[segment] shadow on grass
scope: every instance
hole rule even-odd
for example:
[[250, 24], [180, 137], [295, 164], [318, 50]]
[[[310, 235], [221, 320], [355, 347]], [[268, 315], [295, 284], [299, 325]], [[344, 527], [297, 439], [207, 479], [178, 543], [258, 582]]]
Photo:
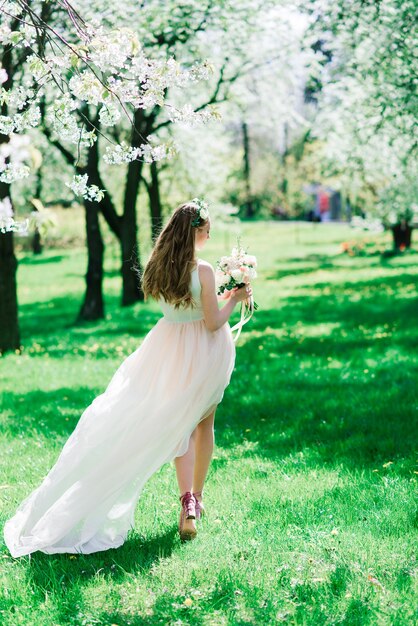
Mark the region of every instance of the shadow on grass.
[[[387, 324], [405, 328], [413, 329], [418, 327], [418, 296], [414, 292], [416, 279], [412, 276], [397, 275], [373, 280], [346, 282], [332, 284], [322, 281], [308, 286], [304, 285], [299, 289], [309, 289], [309, 295], [304, 296], [300, 295], [288, 296], [285, 305], [274, 309], [263, 310], [261, 301], [260, 308], [254, 315], [251, 325], [251, 330], [263, 330], [268, 327], [278, 328], [283, 325], [290, 326], [297, 324], [337, 323], [348, 332], [359, 326], [370, 327]], [[327, 294], [322, 293], [324, 289], [328, 290]], [[297, 293], [298, 287], [293, 289]], [[415, 340], [416, 335], [410, 339]]]
[[[328, 336], [316, 337], [278, 336], [270, 332], [248, 340], [237, 355], [236, 369], [217, 415], [216, 429], [218, 446], [233, 449], [246, 441], [253, 444], [248, 450], [238, 453], [250, 457], [254, 455], [280, 463], [302, 452], [306, 463], [331, 466], [342, 464], [350, 468], [373, 467], [378, 463], [398, 459], [402, 463], [391, 471], [406, 472], [412, 469], [414, 446], [418, 434], [416, 418], [418, 363], [400, 361], [399, 367], [394, 366], [395, 354], [385, 360], [386, 351], [410, 347], [408, 334], [395, 344], [390, 338], [376, 340], [362, 336], [342, 335], [339, 327]], [[4, 392], [3, 408], [10, 414], [4, 419], [3, 433], [10, 435], [69, 436], [83, 411], [95, 397], [94, 391], [87, 387], [72, 388], [65, 387], [51, 392], [34, 391], [24, 395]], [[409, 318], [411, 302], [407, 299], [396, 310]], [[365, 371], [365, 355], [376, 364]], [[258, 315], [269, 320], [271, 312], [263, 312]], [[354, 315], [348, 307], [349, 323]], [[377, 324], [388, 318], [375, 318]], [[214, 469], [220, 466], [214, 459]], [[100, 393], [105, 390], [106, 380]]]
[[[53, 357], [62, 357], [77, 347], [79, 354], [88, 353], [89, 349], [83, 349], [82, 342], [93, 338], [95, 342], [106, 341], [106, 336], [114, 336], [129, 335], [133, 337], [140, 338], [150, 331], [162, 314], [140, 303], [136, 303], [133, 307], [119, 308], [119, 298], [110, 296], [106, 298], [106, 306], [107, 314], [105, 319], [90, 321], [80, 321], [76, 319], [80, 304], [79, 298], [65, 296], [51, 299], [46, 302], [37, 302], [21, 306], [21, 334], [25, 348], [30, 348], [33, 343], [40, 342], [44, 351]], [[108, 357], [108, 350], [104, 353]]]
[[52, 298], [47, 301], [34, 302], [20, 305], [20, 322], [22, 338], [30, 338], [58, 333], [65, 331], [77, 326], [76, 320], [81, 304], [81, 298], [68, 295], [62, 297]]
[[[394, 381], [389, 370], [381, 372], [371, 384], [361, 380], [351, 381], [341, 379], [334, 373], [327, 378], [326, 371], [319, 377], [314, 373], [300, 376], [290, 358], [286, 358], [278, 370], [271, 372], [274, 383], [266, 383], [261, 394], [259, 381], [249, 382], [241, 392], [232, 386], [217, 419], [217, 443], [221, 448], [234, 450], [238, 444], [249, 443], [238, 455], [271, 460], [283, 466], [344, 466], [350, 469], [371, 468], [388, 461], [401, 461], [392, 472], [412, 472], [414, 465], [414, 449], [418, 434], [416, 420], [413, 424], [413, 413], [418, 399], [414, 380], [418, 375], [418, 366], [410, 374], [409, 385], [400, 376]], [[256, 371], [257, 364], [247, 359], [241, 366], [250, 373]], [[238, 395], [240, 402], [233, 402]]]
[[[79, 612], [83, 602], [83, 588], [99, 576], [115, 583], [123, 583], [126, 579], [126, 574], [137, 575], [145, 574], [157, 563], [162, 559], [169, 557], [179, 544], [179, 540], [176, 526], [172, 527], [158, 535], [143, 537], [132, 531], [130, 536], [121, 547], [88, 555], [79, 554], [75, 555], [64, 554], [60, 555], [49, 555], [38, 552], [32, 554], [28, 563], [27, 582], [40, 602], [44, 602], [46, 593], [59, 609], [59, 624], [79, 624], [80, 617]], [[94, 623], [108, 623], [107, 621]]]
[[[418, 347], [418, 303], [416, 297], [404, 297], [415, 278], [405, 275], [365, 281], [355, 284], [347, 281], [331, 286], [332, 294], [324, 295], [320, 290], [329, 283], [318, 283], [313, 288], [319, 295], [289, 297], [282, 308], [257, 311], [247, 329], [260, 332], [258, 337], [248, 337], [237, 354], [236, 369], [217, 416], [217, 442], [222, 447], [233, 448], [245, 438], [256, 444], [256, 454], [276, 461], [309, 449], [316, 463], [342, 463], [352, 466], [372, 466], [377, 462], [396, 458], [411, 457], [417, 429], [416, 419], [418, 364], [413, 359], [407, 360], [401, 355]], [[98, 343], [108, 344], [108, 337], [126, 335], [139, 338], [151, 329], [161, 314], [142, 307], [116, 312], [115, 319], [93, 323], [86, 329], [72, 328], [70, 333], [50, 336], [48, 329], [55, 318], [63, 320], [72, 306], [70, 297], [51, 300], [52, 306], [39, 309], [31, 304], [25, 316], [25, 332], [34, 331], [37, 319], [43, 346], [51, 356], [64, 357], [75, 345], [79, 355], [89, 351], [89, 334]], [[44, 435], [69, 435], [87, 405], [94, 399], [92, 390], [86, 386], [75, 389], [63, 388], [50, 392], [34, 391], [24, 396], [7, 392], [4, 402], [10, 413], [3, 427], [11, 435], [27, 431]], [[320, 325], [317, 335], [309, 336], [309, 327]], [[93, 356], [110, 356], [99, 352]], [[101, 394], [109, 381], [105, 379]]]
[[[152, 609], [145, 617], [137, 616], [120, 611], [108, 612], [104, 611], [99, 616], [100, 623], [136, 626], [159, 626], [163, 624], [183, 624], [191, 626], [200, 626], [204, 623], [240, 626], [251, 624], [266, 624], [266, 606], [251, 606], [251, 610], [255, 620], [250, 622], [246, 619], [239, 619], [236, 614], [236, 597], [237, 587], [239, 587], [239, 593], [251, 598], [255, 592], [243, 581], [237, 580], [237, 576], [233, 577], [230, 572], [220, 569], [212, 590], [205, 594], [204, 598], [199, 597], [194, 599], [189, 607], [184, 603], [186, 593], [172, 593], [168, 592], [158, 595], [152, 605]], [[214, 611], [217, 614], [222, 611], [222, 621], [216, 621], [220, 618], [213, 616]], [[199, 580], [193, 585], [193, 575], [191, 587], [199, 588]]]
[[[318, 271], [327, 269], [331, 269], [336, 272], [346, 272], [351, 270], [354, 272], [359, 269], [363, 270], [368, 267], [374, 268], [379, 267], [387, 269], [411, 269], [411, 262], [402, 258], [403, 255], [392, 257], [384, 257], [379, 253], [375, 253], [364, 257], [359, 257], [351, 258], [343, 254], [335, 254], [331, 255], [321, 254], [309, 254], [301, 257], [289, 258], [277, 263], [275, 271], [265, 276], [266, 280], [280, 280], [289, 276], [295, 276], [305, 274], [313, 274]], [[404, 276], [405, 279], [413, 280], [415, 276]], [[411, 250], [410, 255], [418, 254], [417, 252]], [[359, 282], [357, 278], [353, 276], [353, 282]], [[388, 277], [384, 277], [385, 283]]]
[[63, 255], [43, 256], [37, 256], [28, 256], [22, 257], [19, 261], [19, 265], [39, 265], [44, 264], [55, 263], [60, 262], [67, 259], [67, 257]]
[[[414, 443], [418, 435], [417, 411], [418, 393], [415, 381], [418, 376], [418, 360], [404, 357], [418, 347], [418, 300], [409, 287], [415, 283], [413, 276], [392, 276], [355, 284], [347, 282], [331, 285], [332, 294], [325, 296], [319, 291], [329, 283], [315, 284], [318, 297], [289, 297], [285, 306], [275, 310], [257, 311], [250, 326], [261, 335], [247, 340], [237, 355], [236, 370], [218, 422], [218, 443], [225, 448], [237, 445], [226, 425], [257, 445], [256, 454], [276, 460], [309, 449], [317, 463], [342, 463], [355, 467], [373, 466], [378, 461], [409, 457], [408, 466], [411, 470]], [[312, 326], [318, 326], [317, 334], [310, 335]]]
[[[65, 387], [52, 391], [45, 391], [37, 390], [23, 394], [19, 394], [11, 392], [2, 392], [2, 411], [4, 416], [3, 421], [0, 425], [0, 432], [12, 436], [22, 435], [35, 437], [41, 435], [46, 437], [67, 436], [71, 433], [85, 409], [101, 391], [96, 394], [90, 387], [78, 387], [74, 389]], [[106, 385], [104, 383], [103, 392]]]
[[[243, 455], [256, 455], [276, 461], [304, 453], [306, 463], [333, 465], [343, 464], [351, 468], [374, 467], [379, 463], [395, 459], [401, 461], [395, 471], [411, 473], [413, 466], [414, 443], [418, 437], [417, 405], [418, 360], [404, 357], [418, 347], [418, 302], [416, 297], [396, 297], [384, 289], [391, 291], [398, 287], [401, 293], [414, 279], [408, 276], [361, 282], [361, 291], [364, 295], [360, 301], [350, 302], [353, 283], [338, 284], [336, 289], [341, 295], [314, 297], [289, 297], [286, 305], [277, 310], [257, 311], [250, 326], [261, 334], [247, 340], [237, 354], [236, 369], [217, 420], [217, 442], [221, 447], [234, 449], [240, 436], [249, 448]], [[308, 336], [311, 325], [320, 325], [318, 336]]]

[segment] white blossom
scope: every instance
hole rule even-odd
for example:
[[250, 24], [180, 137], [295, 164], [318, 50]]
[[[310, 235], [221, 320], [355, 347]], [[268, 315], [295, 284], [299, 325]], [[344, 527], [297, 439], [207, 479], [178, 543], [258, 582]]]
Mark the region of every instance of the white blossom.
[[100, 110], [99, 115], [100, 123], [104, 126], [113, 126], [120, 120], [121, 116], [120, 110], [112, 103], [108, 103], [103, 105]]
[[15, 221], [13, 209], [10, 197], [8, 195], [0, 201], [0, 232], [4, 233], [13, 231], [22, 234], [27, 234], [28, 228], [28, 222], [27, 218], [24, 222]]
[[4, 12], [14, 17], [17, 17], [21, 15], [24, 9], [15, 2], [9, 1], [3, 1], [1, 7]]
[[89, 42], [90, 51], [89, 54], [90, 60], [104, 71], [107, 70], [112, 72], [124, 69], [129, 58], [137, 54], [140, 48], [140, 43], [135, 33], [127, 28], [120, 28], [110, 33], [98, 28]]
[[29, 167], [22, 162], [30, 158], [30, 147], [31, 141], [29, 136], [11, 133], [8, 142], [0, 144], [0, 181], [9, 184], [17, 180], [25, 178], [29, 175]]
[[72, 113], [78, 106], [77, 101], [67, 95], [58, 100], [53, 104], [51, 109], [48, 114], [48, 121], [52, 126], [55, 132], [60, 138], [73, 143], [90, 146], [96, 141], [97, 137], [95, 131], [87, 131], [83, 126], [79, 126], [76, 116]]
[[195, 111], [190, 104], [186, 104], [180, 109], [167, 105], [169, 118], [172, 122], [183, 123], [192, 126], [208, 122], [212, 120], [216, 120], [220, 118], [220, 115], [216, 108], [209, 106], [200, 111]]
[[107, 164], [117, 165], [141, 159], [148, 163], [161, 160], [167, 158], [172, 158], [176, 152], [176, 150], [174, 146], [170, 144], [161, 144], [157, 146], [153, 146], [150, 144], [143, 144], [140, 146], [135, 148], [127, 145], [125, 142], [112, 147], [107, 146], [103, 159]]
[[71, 52], [67, 51], [59, 56], [55, 55], [46, 57], [46, 62], [49, 68], [53, 73], [56, 69], [61, 70], [69, 70], [74, 67], [74, 57]]
[[188, 75], [189, 73], [189, 78], [192, 82], [203, 81], [209, 80], [211, 76], [214, 72], [214, 66], [207, 61], [203, 63], [197, 63], [189, 70]]
[[11, 30], [8, 24], [4, 23], [0, 23], [0, 43], [4, 45], [6, 45], [10, 43], [10, 38]]
[[[180, 87], [209, 77], [213, 69], [208, 63], [194, 64], [185, 69], [175, 58], [167, 58], [160, 52], [155, 59], [148, 57], [135, 30], [128, 28], [107, 28], [100, 24], [101, 16], [97, 15], [97, 19], [90, 20], [75, 34], [70, 23], [63, 25], [62, 37], [70, 42], [69, 46], [61, 45], [62, 40], [39, 53], [35, 40], [37, 31], [31, 24], [30, 16], [16, 26], [13, 32], [7, 24], [0, 24], [0, 43], [22, 49], [33, 47], [25, 51], [22, 70], [11, 89], [3, 89], [8, 78], [6, 70], [0, 66], [0, 104], [6, 105], [8, 115], [0, 115], [0, 133], [10, 136], [38, 126], [41, 120], [40, 98], [46, 94], [46, 122], [60, 140], [78, 145], [77, 157], [81, 157], [79, 148], [90, 146], [97, 140], [96, 132], [86, 125], [78, 113], [82, 102], [99, 107], [99, 119], [102, 127], [112, 127], [120, 121], [125, 107], [129, 109], [166, 107], [166, 89], [172, 86]], [[150, 162], [172, 157], [177, 152], [173, 145], [145, 143], [137, 148], [122, 143], [107, 148], [103, 159], [110, 164], [122, 164], [138, 159]], [[3, 154], [0, 164], [0, 180], [10, 183], [30, 174], [27, 165]], [[187, 105], [181, 109], [170, 108], [171, 120], [196, 124], [216, 118], [215, 110], [196, 112]], [[83, 177], [76, 177], [68, 185], [75, 193], [89, 199], [100, 200], [103, 196], [103, 191]], [[1, 9], [18, 16], [22, 9], [13, 2], [3, 0]], [[67, 25], [73, 35], [68, 36]], [[54, 41], [54, 30], [51, 35]]]
[[16, 232], [22, 235], [28, 235], [29, 221], [27, 218], [22, 222], [15, 221], [13, 218], [2, 218], [0, 215], [0, 233], [12, 232], [10, 231]]
[[37, 82], [39, 83], [39, 80], [47, 75], [50, 71], [47, 65], [37, 56], [34, 54], [28, 57], [27, 61], [29, 70], [32, 74]]
[[30, 171], [28, 166], [17, 163], [7, 163], [0, 171], [0, 182], [3, 182], [9, 184], [13, 182], [27, 177]]
[[176, 153], [176, 148], [172, 145], [167, 144], [163, 144], [156, 146], [152, 146], [149, 144], [145, 144], [141, 145], [143, 160], [148, 163], [155, 161], [159, 161], [168, 158], [172, 158]]
[[118, 165], [124, 163], [130, 162], [136, 160], [140, 156], [141, 152], [141, 148], [134, 148], [124, 143], [112, 147], [107, 146], [105, 154], [103, 155], [103, 159], [106, 163], [114, 165]]
[[92, 72], [85, 70], [79, 75], [72, 76], [69, 82], [69, 87], [71, 91], [77, 98], [90, 104], [97, 105], [102, 102], [105, 96], [105, 88], [96, 76]]
[[163, 106], [164, 96], [164, 91], [162, 88], [156, 89], [155, 86], [150, 83], [142, 83], [142, 91], [136, 82], [126, 82], [120, 78], [110, 77], [108, 82], [109, 88], [118, 99], [122, 102], [131, 104], [135, 108], [149, 108], [158, 104]]
[[21, 110], [26, 106], [28, 101], [31, 101], [34, 97], [34, 91], [23, 86], [18, 86], [12, 89], [6, 90], [3, 88], [0, 89], [0, 96], [1, 102], [6, 103], [9, 107], [13, 107], [17, 110]]
[[7, 135], [8, 135], [14, 131], [15, 125], [12, 117], [8, 116], [0, 115], [0, 134]]
[[7, 196], [1, 200], [0, 201], [0, 219], [10, 218], [13, 217], [13, 211], [11, 201], [9, 196]]
[[88, 174], [82, 175], [75, 175], [70, 183], [65, 183], [67, 187], [68, 187], [73, 191], [75, 195], [79, 195], [86, 199], [92, 201], [96, 201], [100, 202], [104, 196], [104, 190], [102, 190], [96, 185], [88, 185]]
[[41, 119], [41, 114], [39, 106], [33, 106], [22, 113], [18, 113], [14, 115], [13, 120], [14, 127], [13, 132], [21, 132], [31, 127], [36, 127], [39, 123]]
[[22, 44], [26, 47], [32, 47], [36, 40], [36, 31], [34, 27], [29, 24], [25, 24], [23, 28], [19, 31], [23, 35], [22, 40]]
[[150, 60], [140, 51], [131, 61], [130, 68], [132, 75], [136, 78], [139, 83], [143, 84], [150, 75], [152, 71], [153, 66]]

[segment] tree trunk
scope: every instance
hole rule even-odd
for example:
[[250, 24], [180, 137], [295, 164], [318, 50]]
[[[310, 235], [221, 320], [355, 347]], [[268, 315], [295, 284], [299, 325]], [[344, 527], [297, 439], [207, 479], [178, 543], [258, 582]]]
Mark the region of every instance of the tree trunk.
[[244, 157], [244, 175], [246, 198], [245, 205], [245, 217], [250, 218], [254, 217], [254, 207], [251, 195], [250, 176], [250, 153], [249, 140], [248, 127], [246, 122], [243, 122], [242, 125], [243, 139]]
[[[144, 297], [138, 274], [142, 272], [137, 236], [136, 204], [140, 181], [143, 163], [137, 160], [129, 163], [128, 167], [124, 198], [124, 208], [121, 226], [121, 245], [122, 265], [121, 269], [122, 279], [122, 306], [127, 306], [139, 301], [143, 301]], [[143, 112], [140, 108], [135, 114], [134, 126], [132, 132], [131, 146], [138, 147], [145, 139], [139, 134], [137, 129], [141, 128], [141, 123]]]
[[[43, 248], [41, 236], [38, 227], [35, 227], [35, 230], [32, 241], [32, 249], [34, 254], [41, 254]], [[42, 167], [40, 166], [37, 172], [37, 178], [35, 196], [37, 199], [41, 200], [42, 190]], [[37, 209], [34, 205], [33, 210], [37, 212]]]
[[[88, 259], [86, 277], [86, 290], [83, 303], [79, 312], [78, 320], [94, 320], [104, 318], [103, 279], [103, 270], [104, 244], [100, 228], [99, 215], [100, 208], [99, 203], [85, 199], [84, 202], [86, 218], [86, 234]], [[89, 177], [89, 184], [94, 184], [98, 185], [98, 178], [96, 174], [98, 170], [98, 142], [96, 141], [89, 149], [87, 166], [84, 173], [87, 173]], [[98, 126], [98, 119], [94, 123]]]
[[43, 248], [42, 243], [41, 236], [38, 228], [36, 226], [32, 241], [32, 247], [33, 253], [37, 255], [42, 253]]
[[83, 303], [79, 312], [78, 320], [94, 320], [104, 318], [104, 305], [102, 285], [103, 281], [103, 269], [104, 245], [100, 229], [97, 202], [93, 202], [85, 200], [84, 204], [86, 213], [86, 232], [88, 257], [86, 277], [86, 289]]
[[162, 228], [163, 219], [159, 185], [158, 170], [157, 164], [154, 160], [150, 165], [151, 181], [147, 188], [149, 196], [151, 220], [151, 225], [152, 241], [155, 242]]
[[411, 247], [412, 231], [412, 227], [406, 220], [402, 220], [391, 228], [392, 231], [394, 248], [396, 250], [402, 251]]
[[137, 272], [142, 272], [137, 237], [136, 201], [139, 185], [142, 162], [134, 161], [129, 164], [125, 190], [124, 211], [122, 219], [121, 236], [121, 248], [122, 264], [121, 268], [122, 280], [122, 306], [128, 306], [144, 298]]
[[[18, 318], [17, 283], [16, 276], [18, 263], [14, 251], [14, 243], [13, 232], [0, 233], [0, 354], [10, 350], [16, 350], [20, 349], [20, 338]], [[4, 183], [0, 183], [0, 201], [10, 195], [10, 185]]]
[[[14, 239], [13, 232], [0, 233], [0, 353], [20, 349], [20, 338], [18, 318], [17, 281], [17, 259], [14, 252]], [[14, 69], [12, 59], [12, 46], [9, 44], [4, 46], [0, 64], [7, 72], [8, 78], [3, 84], [3, 88], [7, 90], [12, 89]], [[0, 202], [8, 196], [11, 201], [10, 185], [0, 181]], [[0, 105], [0, 115], [8, 115], [7, 100]], [[8, 143], [9, 139], [7, 135], [0, 134], [0, 145]], [[15, 29], [19, 23], [15, 19], [11, 29]]]

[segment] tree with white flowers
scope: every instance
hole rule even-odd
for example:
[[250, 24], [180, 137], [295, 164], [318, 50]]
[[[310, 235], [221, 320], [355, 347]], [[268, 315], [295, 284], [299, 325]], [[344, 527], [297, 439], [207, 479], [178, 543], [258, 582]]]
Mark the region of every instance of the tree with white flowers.
[[327, 53], [328, 59], [315, 78], [318, 107], [315, 117], [313, 135], [318, 140], [316, 151], [310, 157], [321, 163], [322, 176], [340, 189], [351, 202], [366, 212], [379, 216], [386, 223], [395, 223], [402, 219], [409, 221], [418, 207], [415, 194], [418, 157], [417, 115], [418, 109], [418, 59], [415, 52], [418, 44], [418, 31], [416, 19], [416, 2], [412, 0], [355, 0], [349, 3], [338, 0], [312, 0], [308, 3], [300, 3], [301, 10], [307, 12], [311, 23], [310, 30], [317, 37], [319, 54]]
[[[154, 192], [159, 189], [155, 181], [154, 169], [161, 180], [161, 193], [155, 193], [155, 199], [162, 198], [161, 202], [177, 201], [188, 188], [192, 194], [195, 184], [217, 202], [232, 202], [242, 215], [251, 214], [251, 199], [255, 208], [262, 202], [266, 207], [277, 201], [280, 161], [286, 145], [285, 135], [290, 143], [305, 129], [307, 122], [303, 116], [303, 85], [311, 64], [316, 62], [315, 55], [305, 41], [304, 28], [306, 21], [285, 1], [272, 6], [263, 5], [252, 18], [252, 31], [246, 31], [245, 42], [239, 42], [239, 53], [234, 54], [238, 44], [236, 39], [228, 40], [228, 31], [206, 32], [200, 35], [200, 52], [203, 57], [211, 51], [211, 61], [215, 67], [222, 67], [227, 55], [228, 63], [225, 67], [225, 79], [219, 94], [219, 110], [222, 115], [221, 123], [192, 129], [180, 124], [165, 128], [181, 148], [174, 161], [166, 164], [154, 163], [147, 169], [147, 190]], [[206, 84], [202, 83], [195, 88], [202, 101], [205, 96]]]
[[[29, 2], [18, 0], [14, 2], [3, 2], [1, 8], [0, 40], [3, 46], [1, 62], [0, 171], [0, 201], [3, 231], [0, 235], [0, 351], [20, 346], [17, 318], [16, 277], [16, 259], [13, 248], [13, 231], [17, 226], [14, 220], [13, 201], [10, 189], [13, 182], [29, 175], [28, 165], [15, 158], [12, 148], [14, 137], [28, 132], [45, 120], [51, 141], [59, 143], [71, 160], [76, 171], [74, 178], [68, 183], [74, 192], [81, 195], [91, 209], [92, 233], [97, 222], [97, 210], [92, 204], [104, 200], [104, 192], [96, 180], [90, 180], [85, 170], [89, 170], [89, 160], [98, 158], [97, 142], [99, 134], [107, 143], [104, 159], [113, 164], [128, 164], [127, 196], [131, 200], [118, 221], [125, 246], [123, 261], [131, 266], [136, 236], [135, 201], [142, 163], [168, 157], [172, 147], [154, 144], [141, 123], [145, 111], [166, 107], [166, 93], [169, 87], [183, 88], [188, 83], [208, 78], [210, 71], [208, 64], [194, 63], [184, 66], [171, 57], [149, 58], [134, 31], [126, 28], [108, 30], [101, 24], [88, 24], [69, 3]], [[209, 109], [203, 112], [177, 108], [172, 103], [167, 108], [167, 119], [187, 118], [203, 122], [215, 113]], [[123, 116], [130, 121], [128, 137], [121, 137], [111, 131]], [[136, 276], [130, 271], [130, 284], [137, 284]]]
[[[82, 199], [86, 210], [86, 227], [88, 248], [87, 289], [80, 317], [94, 319], [103, 315], [102, 281], [104, 248], [98, 215], [100, 211], [121, 245], [122, 303], [129, 304], [141, 298], [140, 286], [132, 265], [141, 268], [137, 243], [136, 202], [141, 181], [146, 183], [150, 198], [155, 229], [161, 221], [161, 211], [158, 205], [158, 171], [155, 162], [175, 154], [174, 146], [158, 140], [159, 133], [174, 123], [187, 123], [194, 125], [218, 118], [213, 105], [226, 100], [229, 88], [243, 68], [231, 61], [245, 49], [249, 32], [256, 28], [253, 18], [259, 8], [275, 4], [251, 0], [201, 3], [194, 1], [182, 4], [153, 0], [140, 4], [127, 2], [121, 10], [104, 0], [77, 2], [77, 10], [68, 3], [21, 2], [2, 4], [3, 15], [17, 23], [12, 28], [6, 23], [1, 30], [1, 39], [10, 49], [12, 58], [24, 53], [24, 62], [19, 65], [19, 102], [8, 93], [9, 114], [3, 116], [0, 131], [8, 134], [40, 128], [74, 171], [74, 177], [65, 184]], [[109, 186], [103, 177], [103, 164], [109, 174], [111, 167], [123, 166], [126, 173], [121, 214]], [[219, 62], [216, 68], [198, 62], [211, 48], [211, 43], [222, 48], [216, 55]], [[198, 102], [192, 103], [195, 85], [203, 79], [208, 82], [208, 89], [199, 91]], [[9, 183], [23, 175], [25, 171], [16, 169], [8, 174]], [[150, 163], [150, 182], [143, 175], [145, 163]], [[24, 117], [20, 113], [20, 104], [24, 109]]]

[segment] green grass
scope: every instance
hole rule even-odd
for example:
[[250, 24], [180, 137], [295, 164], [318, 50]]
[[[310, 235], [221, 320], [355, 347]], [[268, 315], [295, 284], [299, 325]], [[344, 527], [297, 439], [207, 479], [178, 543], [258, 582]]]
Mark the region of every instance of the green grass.
[[[178, 498], [174, 464], [163, 466], [147, 484], [137, 506], [136, 529], [121, 548], [87, 556], [36, 554], [18, 559], [11, 558], [3, 543], [0, 549], [0, 621], [2, 625], [69, 626], [162, 624], [200, 626], [279, 624], [365, 626], [370, 625], [406, 626], [417, 621], [417, 534], [416, 487], [417, 482], [418, 344], [417, 256], [414, 252], [382, 262], [379, 256], [351, 257], [341, 254], [341, 242], [354, 236], [346, 225], [243, 224], [242, 240], [259, 259], [260, 275], [254, 286], [259, 309], [238, 342], [236, 368], [216, 418], [216, 447], [206, 486], [207, 518], [201, 523], [196, 541], [181, 545], [177, 536]], [[106, 255], [106, 320], [74, 326], [82, 295], [85, 255], [83, 249], [56, 248], [35, 259], [22, 250], [18, 273], [23, 355], [7, 354], [0, 359], [2, 402], [0, 464], [1, 525], [49, 470], [85, 407], [103, 391], [120, 362], [135, 349], [160, 316], [156, 304], [119, 308], [118, 250], [109, 245]], [[232, 247], [234, 237], [216, 229], [202, 257], [213, 262]], [[387, 234], [376, 237], [380, 246], [390, 245]]]

